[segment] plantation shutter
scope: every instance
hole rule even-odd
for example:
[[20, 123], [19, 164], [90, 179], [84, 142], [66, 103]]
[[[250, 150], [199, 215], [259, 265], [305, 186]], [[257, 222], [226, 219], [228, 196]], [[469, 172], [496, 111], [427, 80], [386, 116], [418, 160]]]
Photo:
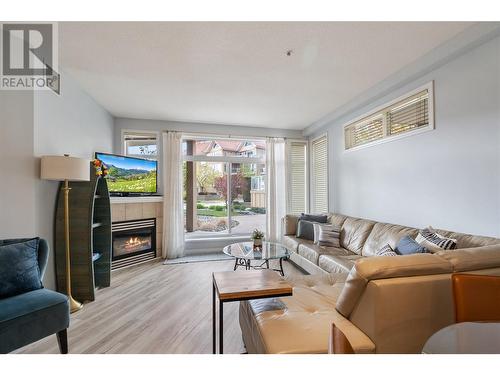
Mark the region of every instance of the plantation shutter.
[[391, 135], [398, 134], [429, 125], [429, 95], [427, 90], [425, 90], [412, 97], [409, 98], [402, 102], [398, 103], [390, 109], [387, 114], [387, 118], [389, 133]]
[[311, 178], [312, 192], [312, 205], [311, 212], [316, 213], [324, 213], [328, 212], [328, 163], [327, 140], [327, 136], [320, 137], [322, 138], [317, 139], [312, 142], [312, 165], [311, 170], [312, 174]]
[[306, 165], [307, 161], [306, 157], [307, 147], [305, 142], [294, 142], [292, 141], [289, 146], [290, 168], [289, 199], [289, 205], [288, 212], [294, 214], [300, 214], [306, 212], [307, 191], [306, 190], [307, 186], [306, 177]]

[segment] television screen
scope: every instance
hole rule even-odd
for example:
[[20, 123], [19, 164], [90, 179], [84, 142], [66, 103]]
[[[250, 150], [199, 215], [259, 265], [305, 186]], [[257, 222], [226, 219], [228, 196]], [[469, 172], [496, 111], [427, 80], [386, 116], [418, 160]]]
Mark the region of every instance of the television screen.
[[96, 153], [96, 157], [108, 168], [107, 183], [110, 193], [137, 193], [148, 194], [157, 192], [157, 161], [111, 154], [101, 153]]

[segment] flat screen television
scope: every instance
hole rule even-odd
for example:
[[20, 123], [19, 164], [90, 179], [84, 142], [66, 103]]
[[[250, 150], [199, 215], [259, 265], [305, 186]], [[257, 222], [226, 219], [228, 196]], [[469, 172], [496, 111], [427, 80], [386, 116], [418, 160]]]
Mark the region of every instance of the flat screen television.
[[157, 161], [120, 155], [96, 152], [95, 157], [103, 163], [108, 169], [108, 173], [106, 178], [109, 191], [111, 195], [149, 195], [157, 193]]

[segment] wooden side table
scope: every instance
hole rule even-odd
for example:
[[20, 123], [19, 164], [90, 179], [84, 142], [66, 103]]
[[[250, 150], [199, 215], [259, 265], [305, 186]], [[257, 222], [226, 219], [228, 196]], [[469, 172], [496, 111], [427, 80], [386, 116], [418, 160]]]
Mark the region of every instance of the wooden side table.
[[213, 305], [212, 309], [213, 329], [213, 354], [216, 354], [216, 297], [218, 297], [219, 303], [219, 354], [223, 354], [223, 303], [228, 302], [277, 297], [292, 296], [292, 286], [276, 273], [271, 270], [251, 270], [243, 272], [219, 272], [213, 273]]

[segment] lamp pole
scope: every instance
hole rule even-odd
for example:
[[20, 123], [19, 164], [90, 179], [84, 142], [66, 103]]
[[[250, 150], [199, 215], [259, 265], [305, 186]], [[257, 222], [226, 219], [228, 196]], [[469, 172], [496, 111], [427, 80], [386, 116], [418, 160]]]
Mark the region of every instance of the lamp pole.
[[70, 305], [70, 310], [72, 313], [79, 310], [83, 307], [83, 304], [77, 301], [72, 297], [71, 290], [71, 269], [70, 246], [70, 240], [69, 217], [69, 191], [71, 190], [68, 180], [65, 180], [62, 189], [64, 193], [64, 216], [65, 238], [65, 247], [66, 269], [66, 287]]

